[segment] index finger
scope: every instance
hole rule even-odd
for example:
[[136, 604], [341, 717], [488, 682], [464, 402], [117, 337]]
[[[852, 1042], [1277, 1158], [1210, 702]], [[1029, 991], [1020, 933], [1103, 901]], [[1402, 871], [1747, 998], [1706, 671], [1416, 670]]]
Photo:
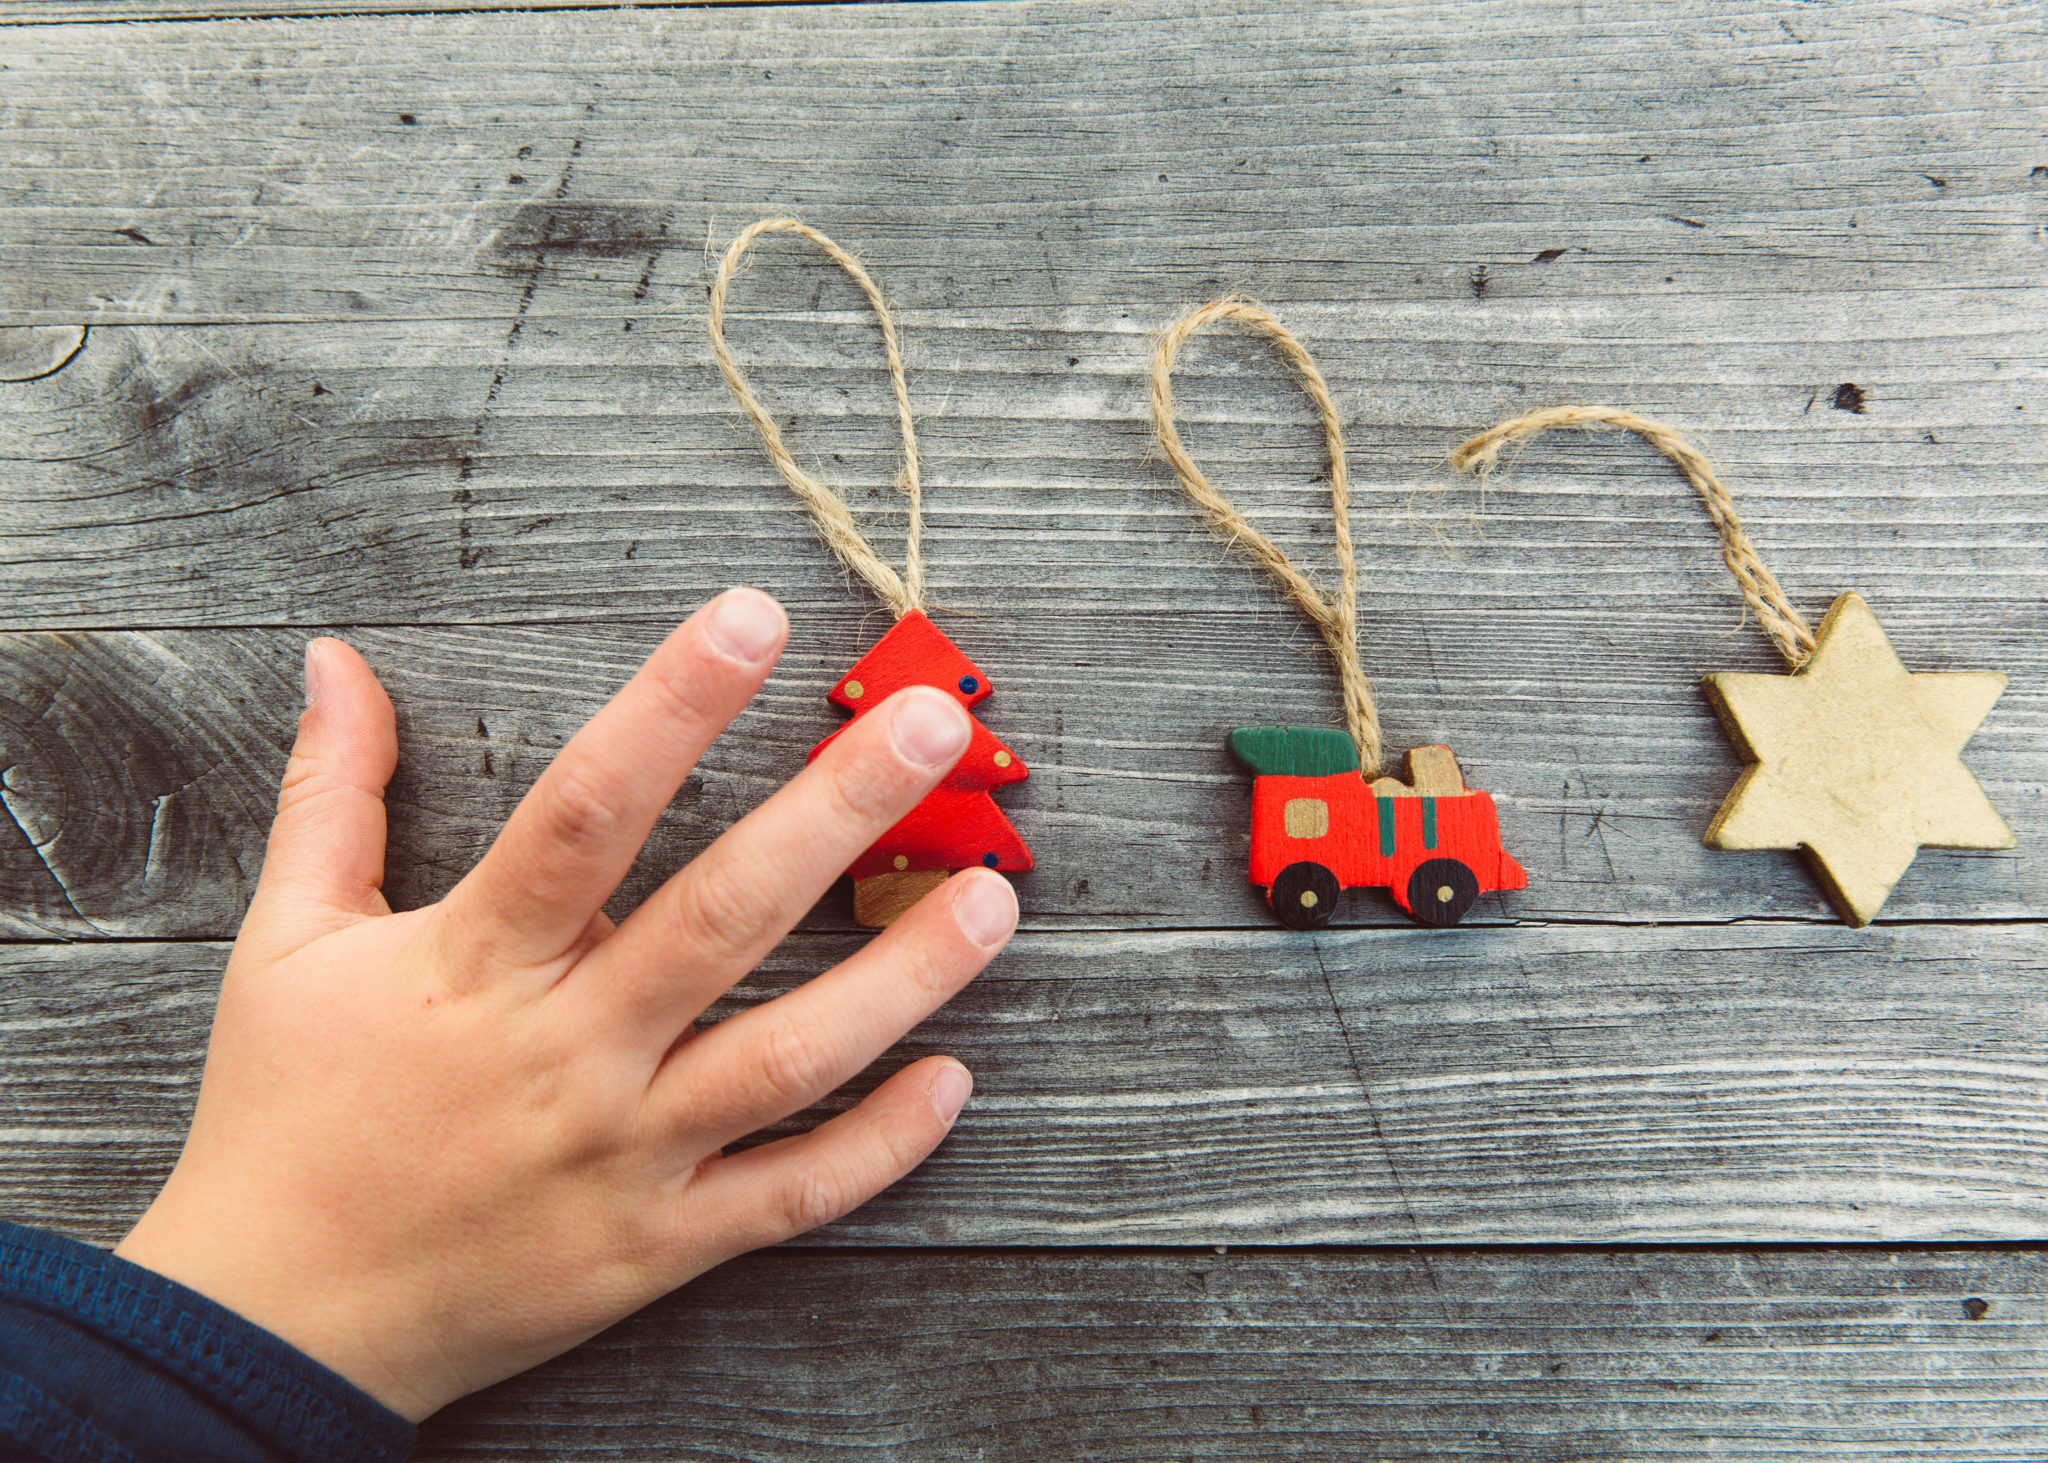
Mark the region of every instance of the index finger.
[[481, 946], [502, 962], [531, 968], [554, 960], [574, 946], [630, 867], [651, 828], [701, 754], [760, 688], [787, 638], [787, 617], [775, 600], [757, 590], [736, 587], [708, 603], [670, 635], [617, 695], [570, 740], [525, 796], [485, 856], [444, 900], [444, 908], [470, 925]]

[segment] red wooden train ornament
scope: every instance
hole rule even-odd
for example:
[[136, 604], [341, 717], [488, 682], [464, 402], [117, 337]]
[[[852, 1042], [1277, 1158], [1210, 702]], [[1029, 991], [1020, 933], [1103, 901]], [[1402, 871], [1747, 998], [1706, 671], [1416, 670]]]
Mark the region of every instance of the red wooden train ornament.
[[[1025, 780], [1029, 771], [1021, 759], [973, 717], [970, 746], [939, 786], [865, 852], [848, 870], [854, 880], [855, 920], [868, 927], [886, 926], [958, 869], [979, 865], [1014, 874], [1033, 868], [1032, 853], [989, 794], [992, 788]], [[899, 690], [914, 685], [933, 686], [956, 697], [964, 708], [973, 708], [992, 691], [984, 673], [919, 610], [906, 613], [837, 683], [827, 697], [855, 720]], [[842, 726], [810, 751], [813, 759], [843, 730]]]
[[1335, 729], [1264, 726], [1235, 729], [1227, 741], [1232, 755], [1254, 774], [1249, 879], [1264, 890], [1277, 919], [1293, 929], [1327, 926], [1344, 888], [1386, 887], [1403, 910], [1425, 926], [1446, 927], [1459, 922], [1483, 892], [1526, 888], [1527, 872], [1501, 847], [1495, 806], [1487, 793], [1466, 788], [1453, 753], [1444, 746], [1415, 747], [1406, 754], [1407, 782], [1384, 776], [1368, 784], [1360, 770], [1357, 749], [1349, 736]]

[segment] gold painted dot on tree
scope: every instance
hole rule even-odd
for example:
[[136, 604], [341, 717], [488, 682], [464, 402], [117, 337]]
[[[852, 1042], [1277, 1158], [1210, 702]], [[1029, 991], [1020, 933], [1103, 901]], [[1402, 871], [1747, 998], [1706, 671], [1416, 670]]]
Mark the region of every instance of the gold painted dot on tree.
[[1878, 911], [1921, 847], [2002, 849], [2014, 847], [2014, 837], [1960, 757], [1960, 752], [1998, 699], [2007, 679], [1996, 672], [1907, 672], [1866, 601], [1850, 592], [1839, 597], [1816, 632], [1816, 650], [1794, 675], [1719, 673], [1705, 678], [1710, 700], [1747, 767], [1704, 835], [1708, 846], [1728, 850], [1804, 848], [1836, 908], [1851, 925], [1865, 925]]
[[1012, 756], [1006, 751], [997, 751], [994, 755], [993, 761], [997, 767], [1008, 767], [1012, 762]]
[[863, 695], [864, 687], [860, 681], [848, 681], [844, 689], [845, 695], [850, 699], [858, 699]]
[[902, 871], [907, 870], [909, 863], [908, 857], [900, 854], [894, 857], [893, 864], [894, 868], [898, 871]]
[[1318, 901], [1318, 895], [1312, 890], [1304, 890], [1300, 896], [1300, 903], [1305, 907], [1314, 907]]

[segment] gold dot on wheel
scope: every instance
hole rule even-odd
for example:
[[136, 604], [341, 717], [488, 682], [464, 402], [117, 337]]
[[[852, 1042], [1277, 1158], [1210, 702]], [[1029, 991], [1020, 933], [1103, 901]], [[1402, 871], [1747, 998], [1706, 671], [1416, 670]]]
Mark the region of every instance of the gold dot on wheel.
[[893, 865], [898, 872], [907, 870], [909, 862], [908, 857], [900, 854], [894, 857]]
[[1007, 751], [997, 751], [994, 755], [993, 762], [998, 767], [1007, 767], [1011, 764], [1013, 759]]
[[845, 695], [850, 699], [858, 699], [864, 694], [864, 686], [859, 681], [848, 681], [844, 689]]
[[1318, 902], [1318, 897], [1314, 890], [1304, 890], [1300, 896], [1300, 903], [1305, 907], [1314, 907]]
[[1436, 896], [1440, 903], [1449, 903], [1454, 900], [1455, 892], [1450, 885], [1441, 885], [1436, 892]]

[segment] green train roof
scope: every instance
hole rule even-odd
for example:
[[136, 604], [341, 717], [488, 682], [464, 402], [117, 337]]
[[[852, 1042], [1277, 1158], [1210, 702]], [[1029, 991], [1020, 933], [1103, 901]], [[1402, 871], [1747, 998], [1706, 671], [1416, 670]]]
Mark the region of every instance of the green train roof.
[[1280, 726], [1241, 727], [1230, 731], [1227, 744], [1231, 755], [1256, 776], [1284, 775], [1303, 776], [1324, 776], [1358, 771], [1360, 766], [1356, 745], [1346, 733], [1332, 728]]

